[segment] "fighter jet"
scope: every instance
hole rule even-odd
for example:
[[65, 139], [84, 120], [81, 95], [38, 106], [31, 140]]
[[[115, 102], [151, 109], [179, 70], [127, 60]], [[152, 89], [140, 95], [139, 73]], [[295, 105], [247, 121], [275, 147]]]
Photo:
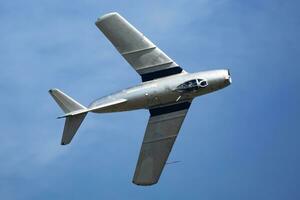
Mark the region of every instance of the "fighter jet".
[[152, 185], [158, 182], [162, 172], [185, 117], [194, 98], [223, 88], [231, 84], [231, 77], [228, 69], [205, 71], [194, 73], [188, 73], [147, 38], [117, 12], [106, 14], [98, 19], [95, 24], [110, 41], [117, 50], [141, 77], [141, 83], [133, 87], [117, 92], [94, 101], [87, 107], [82, 105], [58, 89], [50, 89], [49, 92], [65, 114], [58, 118], [66, 118], [61, 143], [63, 145], [69, 144], [88, 112], [99, 113], [103, 113], [125, 111], [140, 109], [148, 109], [150, 114], [142, 144], [133, 179], [133, 183], [139, 185]]

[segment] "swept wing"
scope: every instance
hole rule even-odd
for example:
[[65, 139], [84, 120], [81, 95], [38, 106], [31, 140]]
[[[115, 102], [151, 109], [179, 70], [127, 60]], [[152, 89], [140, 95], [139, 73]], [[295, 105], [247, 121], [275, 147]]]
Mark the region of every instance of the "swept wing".
[[151, 185], [157, 183], [171, 151], [182, 124], [190, 106], [191, 102], [185, 102], [177, 104], [161, 107], [153, 109], [150, 109], [150, 116], [144, 137], [142, 145], [133, 180], [133, 183], [140, 185]]
[[96, 21], [96, 25], [110, 41], [119, 52], [125, 59], [141, 76], [143, 82], [180, 73], [184, 70], [180, 67], [170, 58], [147, 38], [118, 13], [110, 13], [101, 17]]

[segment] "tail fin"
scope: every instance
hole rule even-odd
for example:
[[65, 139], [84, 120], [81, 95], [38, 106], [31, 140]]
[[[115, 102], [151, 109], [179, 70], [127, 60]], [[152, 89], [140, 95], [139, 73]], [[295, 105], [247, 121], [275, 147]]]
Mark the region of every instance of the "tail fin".
[[64, 129], [62, 138], [61, 143], [63, 145], [69, 144], [80, 126], [86, 115], [87, 115], [88, 109], [70, 97], [59, 90], [57, 89], [52, 89], [48, 91], [60, 107], [65, 113], [67, 115], [63, 116], [66, 117]]

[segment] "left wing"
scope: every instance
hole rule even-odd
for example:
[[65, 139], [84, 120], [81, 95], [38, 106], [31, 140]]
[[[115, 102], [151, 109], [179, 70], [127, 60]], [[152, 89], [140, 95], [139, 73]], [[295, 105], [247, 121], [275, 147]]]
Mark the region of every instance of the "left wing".
[[190, 106], [191, 102], [185, 102], [181, 103], [157, 108], [149, 110], [151, 115], [147, 126], [142, 145], [133, 180], [133, 183], [140, 185], [151, 185], [157, 183], [167, 160], [182, 124]]
[[132, 25], [125, 19], [117, 13], [108, 13], [97, 20], [95, 24], [111, 42], [119, 52], [126, 60], [141, 76], [143, 82], [180, 73], [183, 71], [177, 64], [155, 45]]

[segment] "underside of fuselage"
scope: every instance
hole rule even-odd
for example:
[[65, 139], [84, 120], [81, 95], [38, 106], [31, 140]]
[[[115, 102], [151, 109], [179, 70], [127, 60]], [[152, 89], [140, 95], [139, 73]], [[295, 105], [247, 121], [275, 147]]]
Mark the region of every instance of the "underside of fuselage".
[[[212, 92], [225, 87], [229, 85], [231, 80], [229, 80], [230, 76], [228, 70], [215, 70], [196, 73], [183, 73], [142, 83], [136, 86], [112, 94], [99, 99], [91, 103], [89, 107], [92, 111], [91, 112], [99, 113], [116, 112], [140, 109], [147, 109], [189, 101], [196, 97]], [[126, 101], [118, 101], [123, 98]], [[98, 107], [100, 109], [94, 109]]]

